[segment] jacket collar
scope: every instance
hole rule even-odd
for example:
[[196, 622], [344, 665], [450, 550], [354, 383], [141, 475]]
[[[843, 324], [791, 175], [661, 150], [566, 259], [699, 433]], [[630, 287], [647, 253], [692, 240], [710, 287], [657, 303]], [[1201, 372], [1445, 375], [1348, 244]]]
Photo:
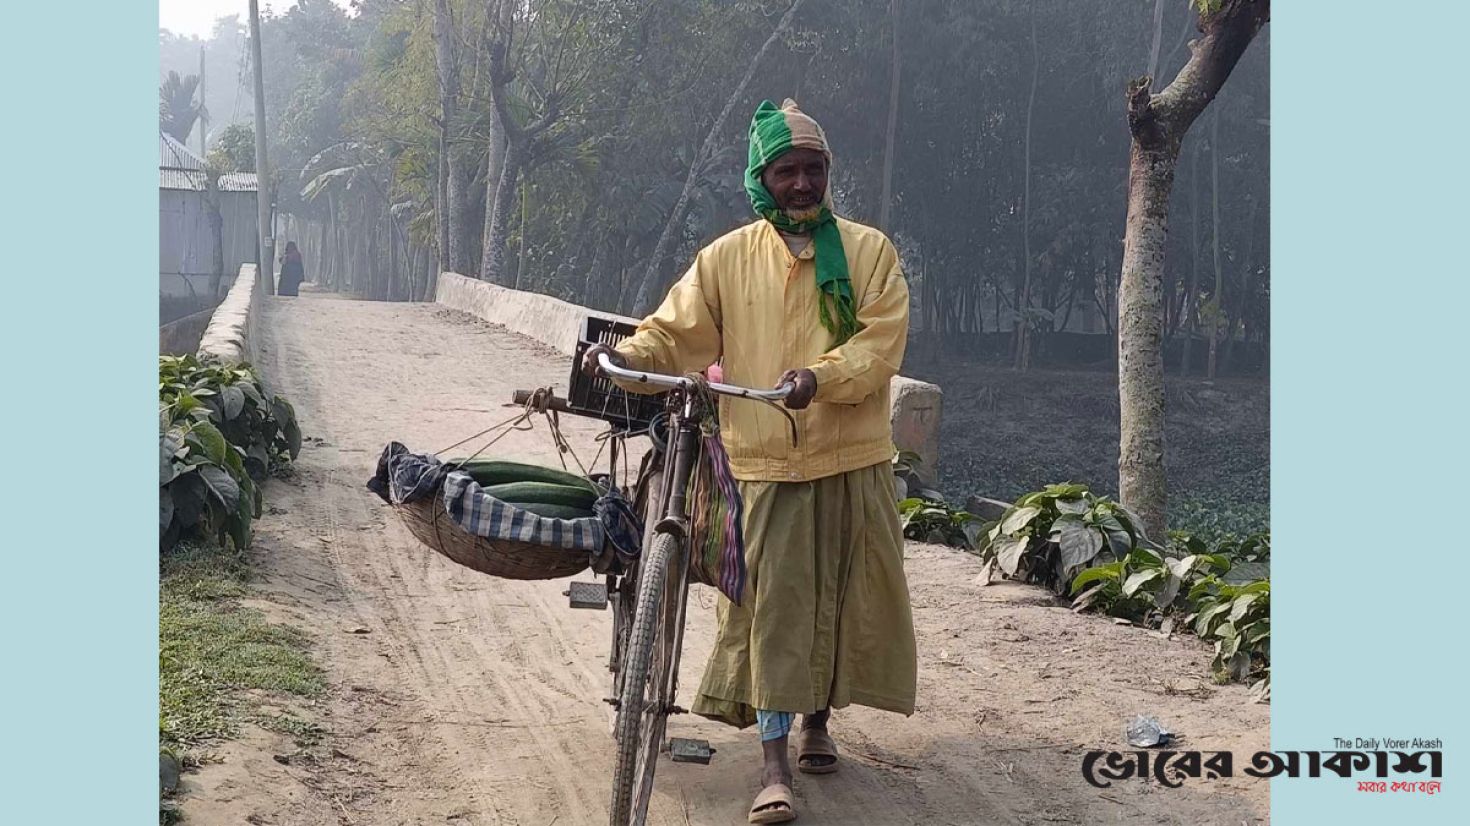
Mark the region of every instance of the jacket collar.
[[[757, 220], [762, 226], [761, 231], [764, 235], [765, 243], [776, 245], [785, 255], [789, 261], [792, 257], [790, 249], [780, 232], [770, 221], [763, 218]], [[812, 260], [815, 255], [815, 244], [809, 243], [795, 258], [799, 260]]]

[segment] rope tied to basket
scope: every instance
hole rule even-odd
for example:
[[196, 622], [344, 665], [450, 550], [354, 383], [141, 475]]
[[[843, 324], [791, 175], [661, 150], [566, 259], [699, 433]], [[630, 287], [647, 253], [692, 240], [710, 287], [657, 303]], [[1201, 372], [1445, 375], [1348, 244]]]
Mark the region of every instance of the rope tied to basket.
[[[558, 457], [564, 470], [570, 471], [565, 457], [569, 454], [583, 476], [589, 478], [591, 474], [582, 462], [561, 429], [558, 412], [549, 406], [555, 397], [552, 387], [543, 387], [532, 392], [518, 414], [495, 424], [435, 452], [435, 456], [441, 456], [450, 450], [490, 434], [495, 434], [461, 462], [472, 461], [511, 432], [534, 430], [533, 417], [538, 413], [546, 420], [551, 438], [558, 451]], [[600, 446], [590, 465], [595, 466], [602, 453], [604, 445]]]

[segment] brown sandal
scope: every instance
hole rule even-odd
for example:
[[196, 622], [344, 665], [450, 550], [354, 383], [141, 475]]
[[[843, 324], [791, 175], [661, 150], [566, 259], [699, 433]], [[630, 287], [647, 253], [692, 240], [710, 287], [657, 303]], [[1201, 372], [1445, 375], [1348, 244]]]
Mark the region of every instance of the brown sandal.
[[[797, 766], [799, 771], [808, 774], [828, 774], [838, 771], [838, 755], [836, 745], [827, 731], [816, 728], [807, 728], [800, 731], [797, 747], [798, 757]], [[814, 758], [831, 758], [824, 762], [815, 762]]]
[[791, 788], [785, 784], [778, 783], [766, 787], [758, 794], [753, 803], [748, 816], [749, 824], [765, 824], [784, 823], [794, 820], [797, 816], [794, 807], [794, 798]]

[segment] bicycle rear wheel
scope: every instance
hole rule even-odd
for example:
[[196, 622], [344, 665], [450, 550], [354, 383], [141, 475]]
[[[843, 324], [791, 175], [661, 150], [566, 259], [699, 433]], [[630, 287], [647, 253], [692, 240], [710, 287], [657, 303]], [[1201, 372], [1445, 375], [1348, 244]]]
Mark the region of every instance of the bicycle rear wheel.
[[677, 640], [678, 590], [683, 584], [679, 560], [680, 540], [675, 534], [659, 532], [640, 562], [638, 594], [633, 623], [623, 660], [616, 735], [617, 755], [610, 820], [611, 826], [642, 826], [647, 811], [658, 755], [662, 748], [670, 699], [666, 694], [672, 682], [670, 673], [677, 658], [674, 649]]

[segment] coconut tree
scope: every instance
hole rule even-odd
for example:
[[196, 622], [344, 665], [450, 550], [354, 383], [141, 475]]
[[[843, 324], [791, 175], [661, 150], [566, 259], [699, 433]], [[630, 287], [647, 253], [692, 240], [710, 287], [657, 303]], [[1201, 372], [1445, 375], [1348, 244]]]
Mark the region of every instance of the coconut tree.
[[181, 143], [185, 142], [196, 121], [207, 113], [201, 99], [196, 96], [200, 78], [196, 75], [180, 76], [177, 71], [169, 71], [159, 90], [159, 112], [161, 129]]

